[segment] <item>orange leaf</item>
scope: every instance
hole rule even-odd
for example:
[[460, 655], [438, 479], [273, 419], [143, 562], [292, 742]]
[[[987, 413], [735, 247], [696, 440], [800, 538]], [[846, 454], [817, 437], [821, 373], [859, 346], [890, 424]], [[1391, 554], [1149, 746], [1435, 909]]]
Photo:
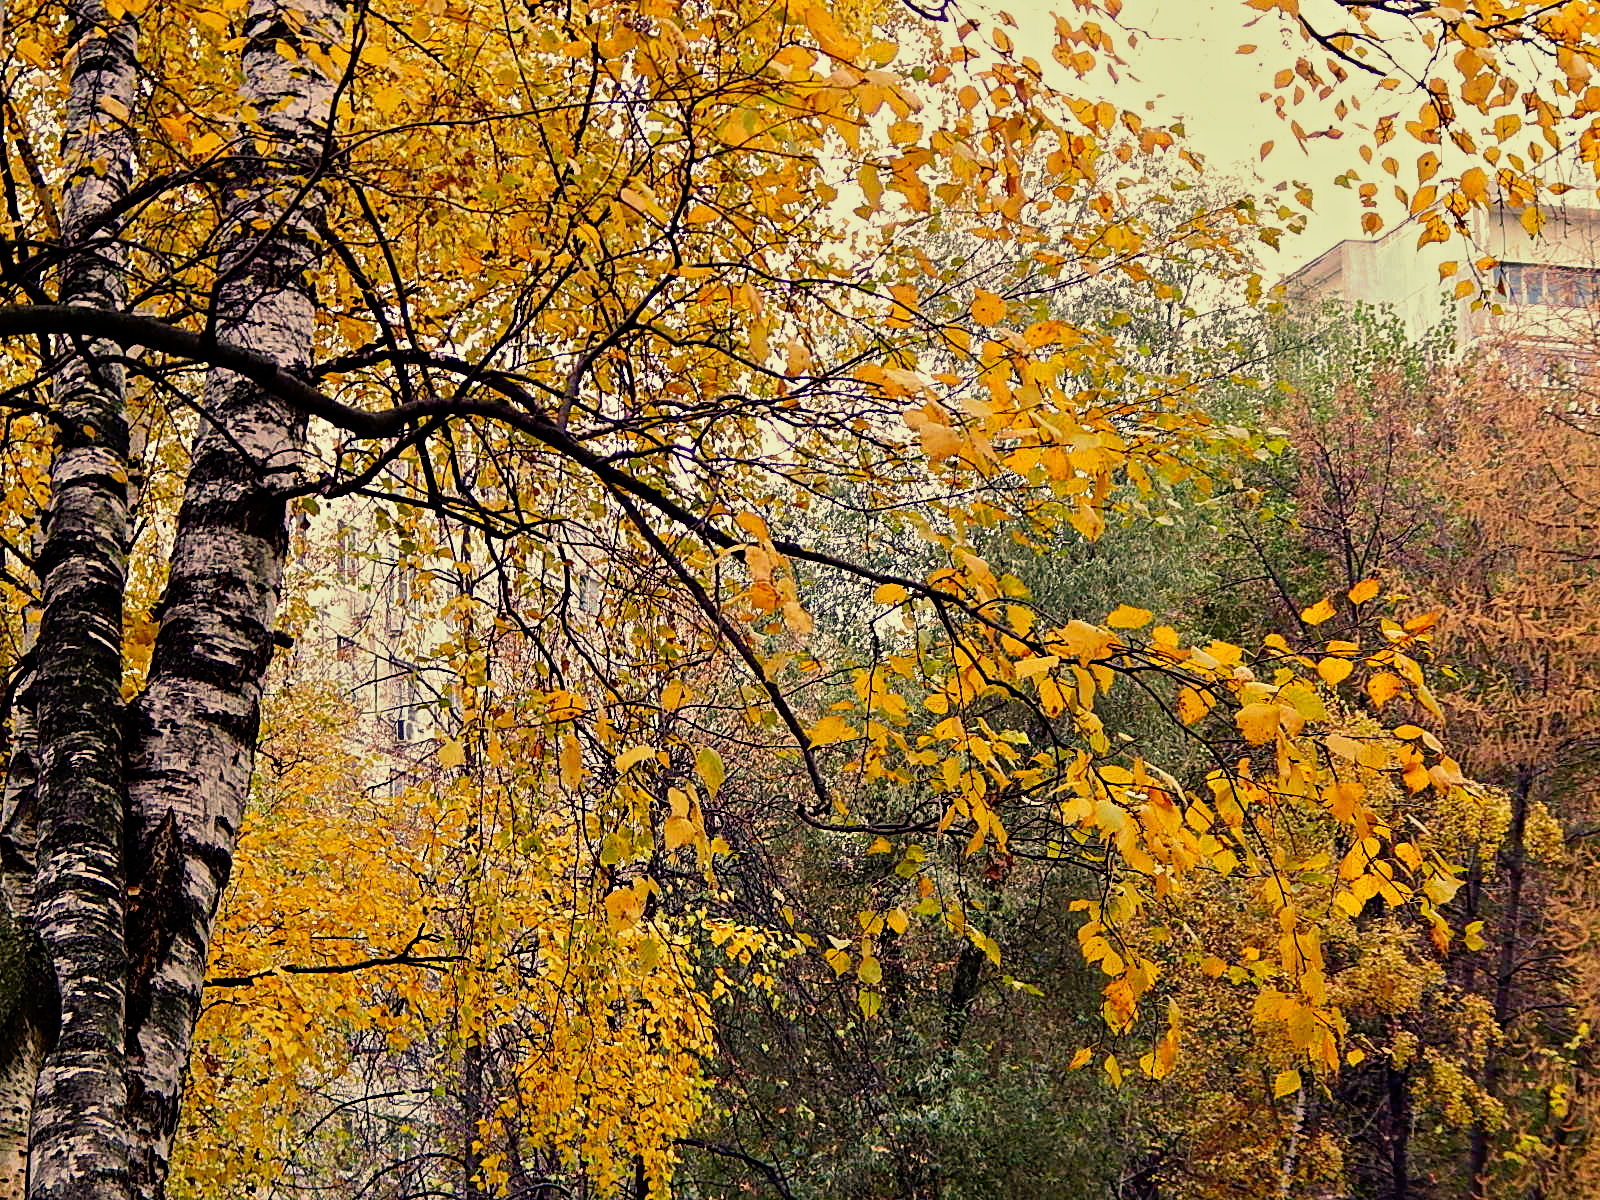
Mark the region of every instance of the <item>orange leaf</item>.
[[1336, 615], [1336, 611], [1330, 599], [1325, 597], [1315, 604], [1303, 610], [1300, 615], [1302, 621], [1313, 626], [1323, 623]]
[[975, 292], [970, 308], [970, 312], [974, 320], [983, 325], [993, 325], [1004, 319], [1007, 310], [1005, 300], [997, 294], [978, 288]]
[[1375, 578], [1369, 578], [1359, 582], [1349, 589], [1347, 595], [1350, 602], [1357, 605], [1364, 603], [1374, 598], [1380, 590], [1380, 582]]
[[1366, 690], [1375, 707], [1379, 708], [1404, 690], [1404, 682], [1393, 673], [1385, 672], [1374, 676], [1367, 683]]

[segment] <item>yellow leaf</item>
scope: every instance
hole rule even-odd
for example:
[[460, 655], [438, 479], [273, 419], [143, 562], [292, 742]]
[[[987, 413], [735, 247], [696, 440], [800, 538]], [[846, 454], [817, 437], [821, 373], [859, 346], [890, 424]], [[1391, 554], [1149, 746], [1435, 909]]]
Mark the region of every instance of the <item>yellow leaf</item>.
[[966, 441], [950, 426], [935, 421], [927, 421], [921, 425], [918, 431], [921, 446], [931, 461], [936, 463], [948, 458], [960, 455], [967, 445]]
[[1273, 739], [1279, 727], [1281, 706], [1273, 702], [1265, 701], [1246, 705], [1235, 714], [1235, 720], [1247, 741], [1252, 744], [1262, 744]]
[[857, 969], [857, 976], [863, 982], [870, 985], [877, 985], [882, 980], [882, 970], [878, 961], [873, 955], [865, 955], [861, 959]]
[[870, 206], [875, 209], [880, 208], [883, 186], [878, 172], [874, 164], [868, 163], [863, 165], [858, 173], [858, 182]]
[[1386, 672], [1376, 675], [1367, 681], [1366, 690], [1375, 707], [1379, 708], [1404, 690], [1403, 681], [1393, 673]]
[[785, 622], [791, 632], [798, 637], [804, 637], [812, 631], [813, 625], [812, 619], [800, 603], [796, 600], [785, 600], [782, 605]]
[[1077, 658], [1081, 665], [1087, 666], [1090, 661], [1108, 657], [1114, 647], [1119, 644], [1115, 635], [1082, 621], [1074, 619], [1064, 627], [1053, 632], [1050, 636], [1053, 642], [1058, 641], [1064, 646], [1066, 654]]
[[1200, 969], [1206, 976], [1214, 978], [1220, 976], [1227, 968], [1226, 962], [1219, 957], [1211, 955], [1203, 958], [1200, 964]]
[[804, 11], [804, 21], [822, 50], [834, 58], [852, 63], [861, 53], [861, 42], [844, 33], [837, 24], [831, 12], [821, 4], [811, 4]]
[[770, 532], [764, 519], [758, 513], [743, 511], [736, 514], [734, 519], [736, 524], [749, 535], [759, 541], [764, 542], [770, 542]]
[[1351, 917], [1359, 916], [1364, 907], [1364, 902], [1348, 890], [1343, 890], [1334, 897], [1334, 905]]
[[637, 188], [623, 188], [619, 191], [618, 198], [622, 203], [641, 215], [649, 217], [662, 224], [670, 223], [670, 216], [660, 203], [641, 186]]
[[1210, 695], [1191, 686], [1186, 686], [1177, 695], [1177, 710], [1181, 721], [1187, 725], [1192, 725], [1206, 715], [1216, 702]]
[[620, 888], [610, 893], [606, 899], [607, 914], [611, 925], [618, 929], [624, 929], [635, 925], [642, 919], [644, 911], [644, 890], [640, 885], [643, 880], [629, 887]]
[[724, 765], [719, 753], [710, 747], [702, 747], [696, 754], [696, 770], [705, 784], [710, 795], [714, 797], [718, 792], [725, 778]]
[[1018, 661], [1016, 665], [1016, 675], [1019, 680], [1031, 678], [1048, 673], [1059, 664], [1059, 657], [1054, 655], [1034, 656]]
[[1460, 182], [1460, 190], [1470, 201], [1481, 202], [1487, 198], [1488, 182], [1487, 175], [1481, 167], [1471, 167], [1462, 174]]
[[1353, 664], [1347, 659], [1335, 657], [1328, 657], [1320, 660], [1317, 665], [1318, 674], [1329, 686], [1336, 686], [1351, 674], [1353, 670]]
[[[1280, 705], [1287, 704], [1305, 721], [1322, 721], [1327, 719], [1328, 714], [1320, 696], [1310, 688], [1300, 684], [1290, 684], [1280, 689], [1278, 700]], [[1300, 727], [1291, 720], [1285, 720], [1285, 725], [1295, 725], [1291, 732], [1297, 732]]]
[[648, 759], [653, 758], [656, 752], [654, 748], [648, 745], [639, 745], [633, 747], [616, 757], [614, 761], [614, 767], [619, 775], [627, 773], [631, 768]]
[[1309, 625], [1315, 626], [1325, 622], [1336, 615], [1336, 611], [1330, 599], [1325, 597], [1315, 604], [1303, 610], [1300, 615], [1302, 621]]
[[1273, 1086], [1273, 1098], [1280, 1098], [1298, 1091], [1303, 1086], [1299, 1070], [1290, 1069], [1281, 1072], [1276, 1075]]
[[1469, 923], [1465, 928], [1463, 941], [1466, 948], [1470, 951], [1478, 951], [1484, 949], [1487, 943], [1482, 934], [1484, 923], [1481, 919]]
[[670, 851], [694, 841], [697, 833], [694, 825], [686, 818], [674, 816], [667, 819], [663, 827], [663, 836], [665, 849]]
[[854, 738], [856, 730], [838, 714], [830, 714], [818, 721], [807, 733], [809, 743], [813, 746], [822, 746], [836, 743]]
[[1344, 823], [1350, 823], [1354, 818], [1358, 805], [1365, 795], [1365, 789], [1358, 781], [1335, 781], [1325, 789], [1324, 796], [1332, 815], [1338, 820]]
[[882, 998], [879, 993], [864, 990], [858, 993], [857, 1003], [864, 1017], [870, 1020], [881, 1010]]
[[1375, 578], [1369, 578], [1356, 583], [1347, 593], [1349, 601], [1356, 606], [1374, 598], [1380, 590], [1380, 582]]
[[867, 851], [869, 855], [884, 853], [890, 853], [892, 850], [892, 845], [886, 837], [878, 836], [869, 847]]
[[1121, 604], [1106, 617], [1106, 624], [1112, 628], [1134, 629], [1142, 627], [1150, 621], [1153, 615], [1151, 611], [1125, 604]]
[[1447, 904], [1462, 886], [1464, 881], [1452, 875], [1435, 874], [1429, 877], [1424, 886], [1424, 891], [1430, 900], [1439, 905]]
[[897, 605], [903, 602], [907, 596], [907, 591], [903, 586], [896, 584], [884, 584], [875, 590], [873, 598], [876, 603], [884, 605]]
[[1090, 1048], [1084, 1047], [1075, 1052], [1068, 1065], [1068, 1070], [1077, 1070], [1086, 1065], [1092, 1056], [1092, 1052]]
[[969, 310], [973, 319], [982, 325], [994, 325], [1005, 318], [1007, 309], [1004, 299], [998, 295], [981, 288], [977, 288]]
[[577, 740], [572, 734], [568, 733], [563, 737], [560, 753], [560, 769], [562, 785], [568, 790], [574, 790], [580, 785], [582, 778], [582, 761], [581, 748]]
[[682, 707], [687, 698], [687, 691], [679, 680], [671, 680], [663, 690], [661, 698], [661, 706], [664, 711], [673, 712]]
[[465, 761], [465, 753], [463, 744], [460, 740], [452, 738], [445, 741], [438, 751], [437, 760], [442, 767], [449, 768], [462, 766]]

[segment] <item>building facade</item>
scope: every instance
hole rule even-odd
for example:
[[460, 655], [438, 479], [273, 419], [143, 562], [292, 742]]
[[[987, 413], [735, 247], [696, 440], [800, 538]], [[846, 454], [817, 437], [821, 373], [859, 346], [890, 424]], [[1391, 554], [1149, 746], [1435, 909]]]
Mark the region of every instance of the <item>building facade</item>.
[[[1505, 348], [1535, 371], [1593, 358], [1600, 343], [1600, 213], [1593, 193], [1571, 192], [1571, 201], [1540, 205], [1539, 220], [1524, 222], [1524, 211], [1501, 202], [1472, 213], [1467, 235], [1419, 246], [1420, 224], [1410, 220], [1376, 238], [1342, 240], [1286, 278], [1281, 285], [1291, 304], [1318, 304], [1331, 301], [1384, 307], [1395, 314], [1414, 338], [1449, 321], [1460, 353], [1491, 343]], [[1462, 280], [1475, 284], [1465, 296], [1455, 295]]]

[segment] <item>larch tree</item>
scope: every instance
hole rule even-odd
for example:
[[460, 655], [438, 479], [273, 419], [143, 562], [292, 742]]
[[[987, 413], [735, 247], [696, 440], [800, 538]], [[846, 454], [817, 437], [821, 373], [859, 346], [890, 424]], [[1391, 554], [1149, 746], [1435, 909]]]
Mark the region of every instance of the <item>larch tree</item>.
[[[1592, 830], [1596, 707], [1592, 536], [1595, 496], [1592, 363], [1593, 315], [1555, 307], [1516, 313], [1517, 340], [1481, 343], [1466, 361], [1452, 361], [1438, 332], [1412, 345], [1397, 318], [1370, 311], [1307, 337], [1308, 323], [1292, 331], [1312, 348], [1289, 376], [1296, 389], [1274, 415], [1293, 448], [1281, 477], [1260, 482], [1287, 529], [1270, 549], [1258, 532], [1250, 546], [1255, 569], [1278, 595], [1292, 584], [1341, 587], [1378, 572], [1394, 594], [1416, 595], [1442, 615], [1435, 652], [1446, 667], [1438, 697], [1468, 773], [1492, 787], [1474, 810], [1410, 812], [1452, 843], [1465, 883], [1449, 904], [1465, 935], [1420, 958], [1399, 939], [1385, 969], [1384, 1024], [1368, 1025], [1369, 1064], [1345, 1074], [1333, 1091], [1335, 1118], [1365, 1135], [1344, 1156], [1367, 1187], [1482, 1196], [1522, 1189], [1549, 1196], [1586, 1194], [1593, 1150], [1579, 1113], [1592, 1086], [1587, 1022], [1592, 1012], [1592, 892], [1587, 861]], [[1420, 1022], [1399, 998], [1421, 992]]]
[[[0, 254], [4, 500], [0, 585], [8, 599], [4, 856], [8, 959], [3, 1161], [12, 1195], [154, 1197], [164, 1190], [219, 903], [234, 871], [289, 546], [287, 517], [348, 496], [381, 515], [401, 557], [490, 561], [501, 630], [524, 634], [546, 738], [525, 743], [562, 787], [611, 799], [606, 917], [628, 931], [652, 920], [653, 823], [677, 847], [713, 848], [699, 804], [721, 779], [692, 733], [664, 735], [658, 717], [694, 699], [684, 663], [717, 647], [744, 671], [737, 713], [781, 742], [805, 822], [832, 834], [894, 838], [925, 913], [994, 958], [1000, 950], [919, 868], [920, 840], [1007, 847], [1007, 806], [1018, 796], [1106, 872], [1078, 940], [1103, 975], [1107, 1028], [1129, 1031], [1157, 969], [1120, 931], [1197, 868], [1257, 873], [1285, 942], [1266, 1006], [1300, 1061], [1336, 1069], [1343, 1026], [1300, 900], [1328, 883], [1315, 869], [1282, 870], [1270, 834], [1280, 805], [1326, 806], [1362, 848], [1326, 903], [1409, 902], [1449, 887], [1447, 875], [1340, 781], [1312, 659], [1247, 665], [1238, 647], [1191, 648], [1130, 605], [1099, 622], [1054, 622], [976, 551], [975, 529], [1100, 532], [1113, 485], [1202, 476], [1190, 449], [1222, 435], [1188, 402], [1195, 380], [1161, 375], [1111, 338], [1034, 313], [1041, 293], [1108, 271], [1145, 283], [1147, 256], [1260, 237], [1262, 215], [1243, 207], [1195, 212], [1180, 238], [1162, 243], [1116, 183], [1137, 157], [1189, 151], [1100, 95], [1100, 70], [1118, 57], [1114, 0], [1057, 19], [1053, 59], [1078, 81], [1058, 88], [1008, 31], [914, 8], [626, 3], [387, 5], [330, 0], [11, 3], [4, 12]], [[1570, 91], [1594, 41], [1589, 5], [1332, 5], [1358, 23], [1386, 11], [1455, 44], [1465, 103], [1509, 77], [1478, 41], [1524, 40], [1560, 55]], [[1111, 740], [1094, 705], [1121, 677], [1165, 688], [1183, 723], [1213, 720], [1216, 766], [1199, 794]], [[879, 663], [838, 662], [814, 633], [802, 590], [814, 572], [839, 572], [922, 633]], [[915, 575], [813, 549], [805, 524], [858, 490], [875, 511], [900, 511], [944, 565]], [[1035, 266], [1000, 285], [975, 286], [898, 234], [932, 222], [1025, 247]], [[631, 574], [598, 654], [555, 601], [608, 562]], [[1409, 792], [1466, 785], [1442, 748], [1372, 735]], [[869, 1019], [882, 1005], [873, 924], [825, 952]], [[1378, 690], [1430, 700], [1407, 633], [1371, 653]], [[1290, 18], [1338, 62], [1362, 61], [1381, 33], [1322, 29], [1290, 0], [1250, 1]], [[447, 770], [489, 737], [481, 670], [465, 671], [463, 729], [440, 749]], [[1044, 741], [1019, 744], [984, 720], [999, 697], [1033, 707]], [[1454, 112], [1430, 80], [1414, 137], [1435, 142]], [[843, 672], [855, 699], [808, 712], [819, 679]], [[1170, 1073], [1180, 1030], [1175, 1017], [1145, 1060], [1148, 1074]], [[1541, 129], [1589, 120], [1581, 99], [1539, 108]], [[1472, 165], [1443, 203], [1483, 201], [1483, 169]], [[921, 798], [904, 806], [871, 790], [892, 784]], [[911, 704], [941, 720], [905, 733]]]

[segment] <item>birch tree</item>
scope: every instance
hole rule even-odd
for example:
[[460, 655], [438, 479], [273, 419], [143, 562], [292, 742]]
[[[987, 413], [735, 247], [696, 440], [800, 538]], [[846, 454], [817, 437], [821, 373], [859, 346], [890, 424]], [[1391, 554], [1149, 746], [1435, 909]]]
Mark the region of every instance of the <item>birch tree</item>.
[[[38, 637], [19, 689], [20, 704], [35, 711], [36, 739], [14, 753], [7, 791], [7, 865], [23, 875], [7, 892], [42, 941], [60, 1000], [55, 1014], [38, 981], [24, 981], [22, 1019], [11, 1049], [12, 1112], [33, 1111], [26, 1149], [29, 1196], [159, 1195], [171, 1144], [214, 915], [245, 802], [286, 542], [283, 482], [297, 476], [306, 416], [238, 374], [208, 374], [154, 655], [139, 699], [123, 717], [123, 606], [130, 532], [130, 459], [125, 367], [119, 347], [98, 337], [93, 319], [48, 348], [59, 367], [51, 384], [55, 444], [49, 507], [34, 565], [42, 586]], [[254, 3], [241, 18], [240, 100], [260, 115], [249, 135], [215, 165], [223, 185], [205, 340], [239, 347], [281, 370], [304, 372], [312, 347], [312, 281], [319, 259], [317, 174], [328, 150], [334, 78], [314, 61], [347, 40], [342, 5]], [[71, 72], [62, 143], [60, 303], [80, 314], [121, 312], [130, 298], [129, 259], [113, 233], [141, 159], [131, 113], [139, 99], [138, 21], [129, 10], [92, 2], [70, 6], [65, 44]]]
[[[566, 791], [604, 798], [608, 918], [621, 929], [649, 924], [656, 838], [717, 856], [701, 803], [722, 778], [703, 733], [665, 739], [659, 718], [697, 701], [693, 664], [736, 663], [739, 717], [786, 768], [797, 820], [834, 837], [898, 838], [908, 887], [935, 889], [917, 864], [922, 841], [1004, 852], [1018, 820], [1082, 848], [1106, 881], [1079, 938], [1103, 975], [1107, 1036], [1127, 1035], [1156, 980], [1152, 961], [1118, 932], [1195, 867], [1275, 871], [1258, 835], [1277, 801], [1313, 806], [1338, 777], [1313, 668], [1228, 648], [1193, 648], [1128, 604], [1096, 623], [1055, 619], [978, 553], [975, 529], [1097, 537], [1120, 484], [1144, 491], [1204, 478], [1202, 448], [1234, 438], [1191, 403], [1197, 382], [1042, 309], [1049, 294], [1108, 273], [1159, 290], [1145, 260], [1198, 247], [1227, 260], [1296, 214], [1225, 205], [1154, 226], [1122, 184], [1151, 156], [1195, 157], [1173, 131], [1106, 101], [1101, 75], [1127, 48], [1108, 0], [1056, 20], [1049, 75], [1002, 13], [986, 24], [907, 7], [636, 2], [347, 4], [334, 0], [78, 0], [9, 6], [4, 14], [0, 248], [0, 405], [7, 423], [0, 579], [9, 606], [4, 851], [8, 996], [0, 1171], [32, 1197], [161, 1195], [218, 904], [234, 866], [288, 546], [286, 520], [353, 497], [404, 561], [474, 575], [460, 603], [493, 594], [495, 633], [525, 637], [540, 726], [524, 743]], [[1149, 682], [1215, 752], [1209, 780], [1179, 781], [1113, 742], [1095, 705], [1119, 680]], [[847, 578], [869, 610], [908, 626], [918, 653], [857, 662], [815, 636], [804, 590], [814, 572]], [[942, 566], [911, 572], [808, 545], [790, 512], [816, 523], [852, 503], [906, 518]], [[1337, 1068], [1342, 1025], [1314, 956], [1285, 954], [1271, 1008], [1308, 1070]], [[1364, 849], [1345, 884], [1405, 910], [1448, 869], [1395, 867], [1420, 855], [1345, 793], [1335, 819]], [[934, 223], [1023, 246], [1029, 268], [979, 285], [902, 234]], [[481, 663], [462, 672], [460, 733], [439, 747], [445, 770], [497, 739]], [[871, 930], [823, 945], [866, 1020], [882, 1005]], [[1369, 651], [1383, 697], [1431, 701], [1410, 641]], [[1393, 760], [1411, 792], [1468, 786], [1440, 744]], [[627, 578], [599, 630], [572, 620], [573, 580]], [[1003, 698], [1030, 706], [1039, 740], [1021, 746], [985, 725], [985, 706]], [[989, 957], [1001, 950], [958, 906], [924, 912]], [[1529, 17], [1517, 29], [1584, 48], [1594, 33]], [[1291, 944], [1305, 917], [1290, 880], [1271, 896]], [[807, 704], [831, 677], [851, 678], [855, 699], [822, 713]], [[1448, 5], [1412, 19], [1460, 33], [1472, 23]], [[1171, 1070], [1174, 1022], [1147, 1070]], [[1452, 196], [1485, 199], [1469, 170]]]

